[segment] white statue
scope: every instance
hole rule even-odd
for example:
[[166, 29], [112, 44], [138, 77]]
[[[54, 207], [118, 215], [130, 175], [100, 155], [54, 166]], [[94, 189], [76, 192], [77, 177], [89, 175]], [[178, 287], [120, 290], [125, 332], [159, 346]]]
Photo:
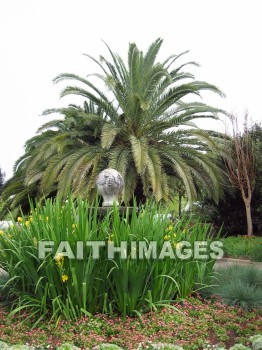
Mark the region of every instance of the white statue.
[[0, 221], [0, 229], [9, 229], [7, 228], [12, 227], [13, 223], [12, 221]]
[[123, 188], [124, 183], [122, 175], [117, 171], [118, 170], [108, 168], [108, 169], [103, 170], [98, 176], [96, 180], [97, 189], [99, 194], [102, 195], [104, 202], [103, 200], [102, 206], [113, 206], [113, 202], [114, 204], [119, 205], [117, 199]]

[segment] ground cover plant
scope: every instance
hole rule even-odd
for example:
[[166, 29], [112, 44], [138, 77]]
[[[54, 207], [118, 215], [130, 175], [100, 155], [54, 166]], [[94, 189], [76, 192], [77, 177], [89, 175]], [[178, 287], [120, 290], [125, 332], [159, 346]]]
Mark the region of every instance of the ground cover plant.
[[202, 290], [201, 293], [206, 296], [215, 295], [221, 297], [223, 303], [230, 305], [237, 305], [247, 309], [257, 308], [255, 309], [262, 309], [262, 269], [258, 267], [250, 265], [234, 265], [217, 268], [210, 287]]
[[249, 258], [253, 261], [262, 262], [262, 237], [254, 236], [249, 237], [244, 235], [245, 236], [234, 236], [221, 239], [223, 243], [223, 247], [225, 256], [233, 257], [238, 258]]
[[[181, 241], [186, 240], [192, 243], [209, 239], [210, 226], [197, 223], [191, 225], [190, 221], [179, 221], [175, 224], [156, 218], [157, 209], [155, 205], [148, 204], [138, 213], [135, 207], [124, 215], [120, 215], [117, 206], [102, 218], [98, 216], [98, 202], [94, 205], [82, 200], [74, 201], [70, 198], [66, 203], [55, 200], [47, 200], [43, 205], [31, 203], [31, 217], [18, 217], [19, 224], [0, 234], [0, 265], [8, 274], [9, 279], [5, 285], [12, 307], [12, 313], [19, 312], [24, 309], [30, 310], [31, 317], [38, 315], [38, 320], [49, 318], [57, 319], [61, 317], [67, 319], [76, 319], [81, 316], [99, 312], [111, 314], [118, 313], [124, 317], [152, 310], [161, 305], [172, 303], [174, 299], [187, 297], [192, 291], [202, 287], [211, 273], [215, 260], [208, 256], [207, 260], [197, 259], [192, 255], [188, 260], [168, 258], [162, 259], [158, 254], [155, 260], [151, 255], [144, 254], [142, 259], [132, 259], [131, 254], [131, 241], [142, 241], [147, 248], [151, 241], [155, 241], [159, 253], [163, 246], [169, 244], [175, 252]], [[68, 241], [75, 258], [78, 244], [89, 240], [105, 242], [107, 248], [111, 244], [120, 247], [122, 241], [127, 241], [127, 259], [121, 259], [120, 253], [110, 258], [107, 254], [107, 249], [101, 249], [99, 258], [94, 259], [95, 252], [89, 247], [84, 247], [83, 256], [73, 259], [68, 259], [63, 252], [56, 253], [61, 241]], [[39, 247], [43, 240], [54, 241], [54, 249], [41, 259], [39, 255]]]
[[53, 348], [63, 343], [69, 343], [82, 348], [91, 348], [103, 343], [115, 344], [126, 349], [137, 349], [140, 342], [144, 347], [151, 342], [158, 343], [178, 344], [187, 350], [208, 348], [208, 344], [219, 344], [228, 348], [236, 343], [249, 344], [249, 337], [261, 333], [262, 315], [261, 310], [253, 310], [247, 311], [241, 308], [225, 306], [218, 301], [205, 301], [194, 297], [192, 297], [174, 304], [175, 309], [163, 308], [157, 311], [144, 314], [140, 317], [127, 317], [125, 321], [120, 317], [110, 317], [106, 315], [98, 314], [91, 318], [85, 317], [75, 322], [70, 321], [50, 322], [41, 322], [36, 329], [32, 329], [33, 322], [27, 321], [21, 323], [21, 318], [8, 318], [8, 311], [0, 307], [0, 339], [10, 344], [28, 344], [44, 348], [48, 346]]

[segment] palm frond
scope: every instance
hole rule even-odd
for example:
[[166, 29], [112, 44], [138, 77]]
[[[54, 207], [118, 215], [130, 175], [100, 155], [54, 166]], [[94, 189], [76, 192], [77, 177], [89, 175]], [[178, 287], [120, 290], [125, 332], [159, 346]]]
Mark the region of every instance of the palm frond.
[[121, 129], [111, 124], [107, 123], [105, 123], [102, 128], [101, 137], [101, 144], [102, 148], [107, 149], [109, 149], [114, 142], [115, 139], [119, 132], [120, 134], [121, 130]]
[[144, 138], [137, 139], [134, 135], [131, 135], [129, 139], [131, 144], [134, 162], [135, 163], [138, 174], [142, 175], [145, 171], [148, 157], [148, 147], [147, 140]]

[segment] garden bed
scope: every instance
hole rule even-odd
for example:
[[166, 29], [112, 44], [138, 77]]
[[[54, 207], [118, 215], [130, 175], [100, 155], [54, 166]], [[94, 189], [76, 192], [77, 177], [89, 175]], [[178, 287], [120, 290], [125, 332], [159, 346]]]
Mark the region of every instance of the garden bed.
[[62, 344], [68, 342], [81, 348], [90, 349], [99, 344], [106, 343], [116, 344], [126, 349], [137, 349], [139, 344], [145, 345], [149, 342], [161, 342], [179, 345], [188, 350], [199, 349], [206, 349], [208, 345], [219, 344], [228, 348], [236, 343], [248, 344], [248, 340], [250, 336], [257, 334], [261, 331], [262, 311], [246, 311], [240, 308], [225, 306], [218, 301], [205, 301], [195, 297], [175, 303], [172, 308], [164, 308], [156, 312], [149, 312], [140, 317], [127, 317], [125, 321], [119, 317], [109, 317], [105, 315], [97, 315], [92, 318], [83, 318], [75, 322], [61, 321], [57, 324], [53, 322], [41, 322], [36, 328], [32, 329], [33, 322], [26, 321], [22, 324], [18, 318], [8, 319], [3, 305], [0, 309], [0, 339], [10, 344], [27, 344], [38, 347], [53, 349]]

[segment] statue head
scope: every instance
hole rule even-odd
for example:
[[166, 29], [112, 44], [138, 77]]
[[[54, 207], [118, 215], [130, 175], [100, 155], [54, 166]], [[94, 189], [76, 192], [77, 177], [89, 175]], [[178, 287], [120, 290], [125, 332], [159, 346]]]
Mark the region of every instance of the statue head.
[[123, 179], [120, 173], [114, 169], [109, 168], [104, 170], [98, 175], [96, 182], [98, 193], [103, 196], [104, 202], [103, 201], [103, 206], [112, 206], [115, 201], [118, 206], [117, 198], [121, 191], [122, 191], [124, 183]]

